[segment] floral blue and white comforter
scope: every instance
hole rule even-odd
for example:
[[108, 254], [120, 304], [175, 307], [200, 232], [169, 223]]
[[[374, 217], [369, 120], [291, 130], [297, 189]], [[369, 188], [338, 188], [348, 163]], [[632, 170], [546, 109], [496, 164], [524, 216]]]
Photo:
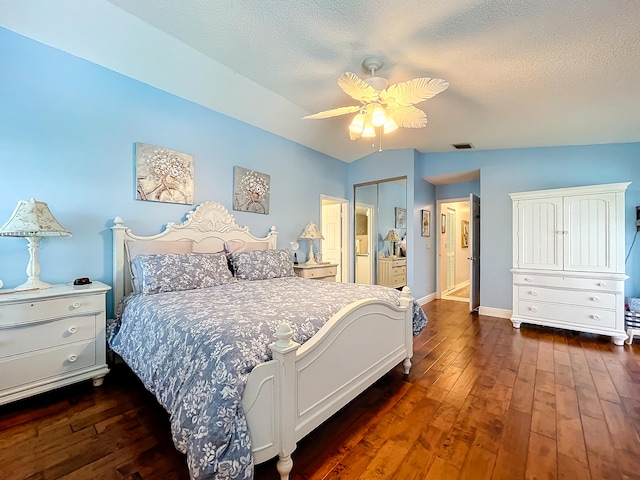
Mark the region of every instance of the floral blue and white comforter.
[[[291, 277], [256, 281], [241, 281], [209, 288], [151, 295], [133, 294], [124, 299], [122, 313], [109, 341], [111, 347], [130, 366], [170, 415], [173, 440], [178, 450], [186, 454], [191, 477], [195, 479], [253, 479], [253, 465], [248, 427], [241, 405], [241, 400], [248, 375], [254, 366], [271, 359], [269, 344], [273, 343], [275, 330], [280, 323], [287, 321], [294, 330], [293, 340], [301, 344], [312, 337], [329, 318], [344, 306], [358, 299], [376, 297], [396, 303], [400, 292], [386, 287], [314, 281]], [[423, 329], [427, 320], [422, 308], [414, 301], [414, 336]]]

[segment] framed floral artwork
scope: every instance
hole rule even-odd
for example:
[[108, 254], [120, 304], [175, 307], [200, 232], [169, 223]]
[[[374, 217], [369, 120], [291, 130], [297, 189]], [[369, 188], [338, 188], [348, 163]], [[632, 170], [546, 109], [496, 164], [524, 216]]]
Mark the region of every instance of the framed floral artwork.
[[406, 209], [399, 207], [395, 207], [395, 228], [407, 229], [406, 228]]
[[234, 187], [233, 210], [264, 214], [269, 214], [270, 192], [270, 175], [235, 166], [234, 169]]
[[461, 223], [461, 248], [468, 248], [469, 246], [469, 222], [466, 220], [462, 220]]
[[192, 155], [164, 148], [142, 143], [135, 143], [136, 193], [136, 199], [140, 200], [171, 203], [194, 204], [194, 163]]
[[422, 226], [421, 235], [424, 237], [429, 237], [430, 235], [430, 220], [431, 214], [430, 210], [425, 210], [424, 208], [421, 212], [422, 222]]

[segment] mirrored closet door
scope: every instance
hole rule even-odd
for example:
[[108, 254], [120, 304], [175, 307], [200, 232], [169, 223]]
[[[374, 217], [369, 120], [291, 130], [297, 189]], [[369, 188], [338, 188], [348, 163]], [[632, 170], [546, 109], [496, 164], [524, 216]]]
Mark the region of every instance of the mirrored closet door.
[[407, 254], [406, 243], [407, 223], [406, 176], [388, 179], [354, 185], [354, 217], [355, 233], [354, 258], [355, 283], [378, 284], [399, 288], [406, 284], [406, 270]]

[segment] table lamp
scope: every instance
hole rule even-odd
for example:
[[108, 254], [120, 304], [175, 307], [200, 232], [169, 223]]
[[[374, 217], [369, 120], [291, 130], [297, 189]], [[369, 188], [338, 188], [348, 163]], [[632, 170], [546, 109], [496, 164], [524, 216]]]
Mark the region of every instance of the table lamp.
[[309, 222], [306, 226], [299, 238], [301, 239], [305, 239], [309, 241], [309, 258], [305, 265], [315, 265], [319, 263], [314, 259], [313, 248], [313, 241], [316, 239], [324, 239], [315, 222]]
[[20, 200], [18, 204], [10, 218], [0, 228], [0, 236], [25, 237], [28, 242], [29, 260], [26, 271], [28, 278], [26, 282], [16, 287], [15, 290], [47, 289], [52, 285], [39, 280], [40, 268], [37, 257], [39, 246], [40, 237], [51, 237], [68, 236], [72, 234], [59, 224], [50, 211], [46, 203], [37, 201], [33, 198], [28, 201]]
[[391, 257], [395, 257], [396, 256], [395, 251], [395, 243], [401, 241], [401, 239], [398, 234], [395, 230], [391, 229], [388, 233], [383, 240], [385, 241], [389, 241], [390, 243]]

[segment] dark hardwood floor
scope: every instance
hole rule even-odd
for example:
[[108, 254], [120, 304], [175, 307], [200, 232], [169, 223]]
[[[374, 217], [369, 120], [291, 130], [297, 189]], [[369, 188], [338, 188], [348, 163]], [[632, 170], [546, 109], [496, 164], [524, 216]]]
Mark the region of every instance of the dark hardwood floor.
[[[516, 331], [508, 320], [469, 314], [465, 303], [440, 300], [424, 306], [430, 323], [415, 340], [413, 367], [406, 379], [397, 367], [320, 428], [298, 443], [291, 479], [475, 479], [640, 479], [640, 345], [616, 347], [607, 338], [529, 326]], [[174, 450], [165, 413], [124, 366], [117, 367], [108, 376], [103, 387], [93, 389], [90, 381], [0, 407], [0, 479], [188, 479], [184, 457]], [[256, 480], [277, 480], [274, 460], [256, 467]]]

